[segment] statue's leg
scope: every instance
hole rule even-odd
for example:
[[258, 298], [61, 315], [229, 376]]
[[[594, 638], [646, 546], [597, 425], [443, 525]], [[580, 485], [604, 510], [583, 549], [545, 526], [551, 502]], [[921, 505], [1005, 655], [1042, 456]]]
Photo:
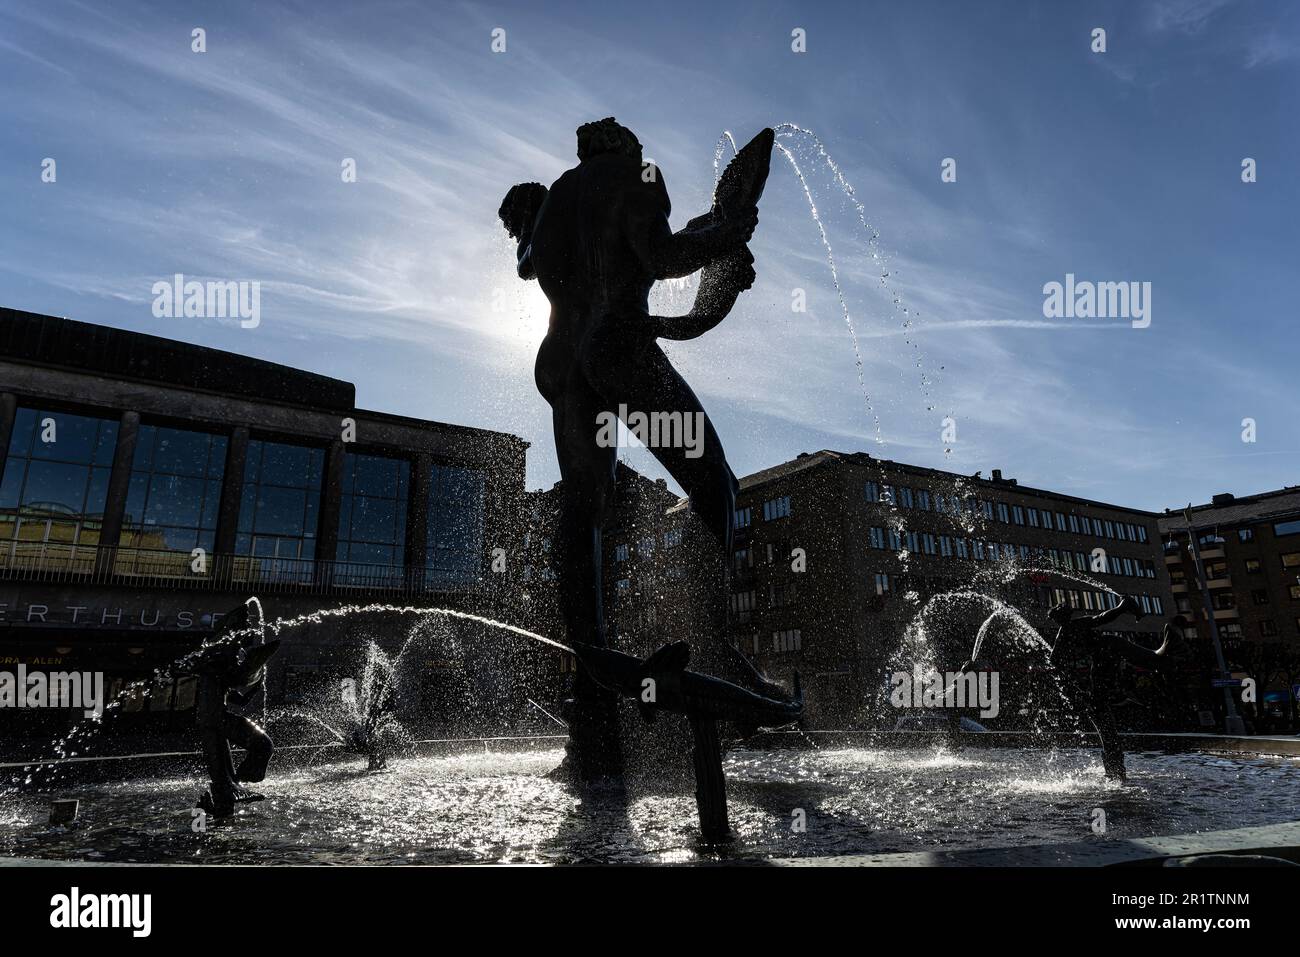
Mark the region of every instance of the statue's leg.
[[210, 782], [209, 794], [214, 815], [225, 816], [233, 813], [236, 789], [233, 764], [224, 727], [225, 703], [225, 691], [214, 678], [203, 676], [198, 681], [195, 706], [195, 717], [206, 768]]
[[234, 776], [236, 781], [255, 783], [264, 780], [267, 768], [274, 750], [273, 742], [267, 733], [258, 725], [246, 717], [227, 712], [224, 718], [223, 725], [227, 739], [245, 749], [246, 754]]
[[[561, 475], [559, 511], [553, 542], [553, 553], [559, 569], [558, 582], [561, 615], [570, 641], [606, 646], [602, 598], [601, 549], [602, 527], [612, 504], [617, 447], [602, 448], [597, 444], [598, 416], [606, 406], [580, 375], [571, 376], [563, 393], [553, 403], [553, 429]], [[575, 678], [566, 766], [577, 780], [590, 781], [619, 776], [623, 768], [618, 732], [618, 694], [595, 684], [580, 663]]]
[[1109, 779], [1122, 781], [1127, 780], [1124, 753], [1121, 738], [1108, 700], [1109, 696], [1103, 693], [1095, 693], [1091, 709], [1094, 724], [1100, 737], [1104, 771]]
[[691, 442], [651, 445], [651, 452], [688, 494], [691, 509], [707, 529], [707, 539], [692, 546], [692, 600], [706, 610], [707, 639], [693, 643], [696, 658], [694, 666], [766, 695], [783, 696], [781, 687], [764, 679], [728, 640], [726, 625], [734, 535], [734, 515], [738, 483], [728, 464], [720, 438], [698, 398], [652, 338], [629, 336], [629, 325], [610, 319], [592, 332], [582, 350], [583, 372], [604, 398], [605, 407], [615, 408], [624, 403], [630, 412], [682, 414], [684, 427], [689, 416]]

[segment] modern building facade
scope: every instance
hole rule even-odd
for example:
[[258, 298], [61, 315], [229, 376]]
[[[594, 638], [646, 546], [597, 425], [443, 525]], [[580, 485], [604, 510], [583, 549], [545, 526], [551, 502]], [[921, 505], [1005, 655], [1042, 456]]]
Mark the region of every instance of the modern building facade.
[[[1257, 700], [1240, 705], [1259, 729], [1297, 727], [1296, 698], [1300, 688], [1300, 488], [1290, 487], [1238, 498], [1228, 492], [1214, 496], [1212, 501], [1183, 511], [1169, 510], [1158, 520], [1176, 608], [1193, 623], [1188, 638], [1198, 644], [1200, 660], [1213, 661], [1211, 615], [1233, 680], [1254, 679]], [[1212, 681], [1220, 676], [1207, 669], [1197, 687], [1202, 710], [1223, 714], [1222, 695], [1212, 689]]]
[[[145, 677], [196, 645], [224, 615], [249, 595], [258, 595], [272, 621], [352, 604], [441, 606], [506, 617], [514, 612], [509, 575], [493, 574], [492, 555], [517, 554], [517, 519], [523, 495], [525, 442], [511, 435], [358, 409], [352, 384], [234, 354], [64, 319], [0, 309], [0, 665], [104, 672], [112, 685]], [[291, 701], [314, 674], [328, 674], [360, 641], [351, 618], [329, 617], [296, 630], [276, 660], [267, 695]], [[174, 683], [151, 694], [145, 708], [166, 713], [189, 705], [193, 689]], [[430, 660], [431, 681], [449, 664]]]

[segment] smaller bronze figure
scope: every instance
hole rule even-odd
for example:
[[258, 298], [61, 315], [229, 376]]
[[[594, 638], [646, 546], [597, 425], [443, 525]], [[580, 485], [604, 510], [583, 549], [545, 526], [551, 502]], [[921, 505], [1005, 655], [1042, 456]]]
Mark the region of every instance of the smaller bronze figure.
[[1075, 610], [1063, 602], [1049, 611], [1049, 618], [1059, 626], [1051, 657], [1060, 665], [1071, 699], [1080, 705], [1095, 728], [1100, 739], [1105, 773], [1111, 780], [1126, 781], [1126, 772], [1123, 748], [1112, 705], [1119, 693], [1120, 662], [1124, 661], [1154, 669], [1166, 662], [1164, 656], [1172, 639], [1177, 637], [1181, 616], [1165, 624], [1160, 648], [1151, 650], [1119, 636], [1099, 634], [1097, 630], [1124, 615], [1131, 614], [1138, 620], [1143, 614], [1130, 596], [1125, 596], [1114, 608], [1092, 615], [1075, 617]]
[[367, 769], [371, 772], [386, 769], [390, 750], [401, 741], [401, 736], [405, 733], [392, 715], [391, 684], [393, 676], [390, 669], [376, 666], [373, 671], [369, 687], [364, 690], [363, 698], [357, 705], [353, 723], [348, 731], [344, 749], [367, 758]]
[[[258, 724], [229, 708], [242, 707], [252, 699], [265, 682], [266, 664], [279, 648], [279, 640], [265, 640], [261, 608], [254, 598], [225, 617], [212, 640], [190, 656], [183, 666], [186, 672], [198, 678], [195, 706], [196, 721], [211, 787], [199, 798], [198, 806], [215, 817], [232, 816], [236, 803], [260, 800], [264, 797], [240, 785], [263, 781], [274, 749], [271, 738]], [[245, 749], [246, 755], [237, 770], [234, 766], [230, 750], [231, 742]]]

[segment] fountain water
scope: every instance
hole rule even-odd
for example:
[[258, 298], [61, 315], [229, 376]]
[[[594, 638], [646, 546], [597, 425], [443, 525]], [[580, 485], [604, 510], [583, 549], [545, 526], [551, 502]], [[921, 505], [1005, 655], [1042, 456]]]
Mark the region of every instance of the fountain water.
[[326, 730], [345, 751], [366, 757], [370, 771], [385, 769], [390, 755], [410, 751], [414, 746], [414, 736], [395, 715], [398, 675], [395, 663], [375, 641], [369, 641], [365, 648], [360, 679], [344, 678], [338, 689], [321, 692], [305, 708], [283, 709], [270, 715], [268, 723], [275, 727], [293, 721], [306, 722]]
[[[205, 860], [355, 861], [360, 860], [684, 860], [703, 853], [691, 843], [689, 800], [655, 791], [612, 802], [581, 800], [541, 774], [559, 757], [552, 751], [537, 755], [417, 756], [362, 782], [311, 766], [276, 774], [267, 813], [243, 819], [243, 836], [195, 838], [187, 826], [160, 830], [142, 841], [137, 823], [167, 816], [157, 796], [182, 789], [171, 779], [126, 782], [93, 792], [79, 830], [43, 830], [21, 794], [0, 817], [0, 848], [14, 853], [166, 860], [192, 858], [197, 840]], [[1288, 820], [1293, 812], [1285, 798], [1300, 778], [1300, 767], [1273, 760], [1223, 761], [1202, 756], [1137, 759], [1142, 784], [1118, 797], [1085, 755], [989, 748], [961, 754], [825, 748], [813, 751], [740, 750], [726, 761], [734, 785], [732, 825], [744, 842], [739, 853], [761, 856], [904, 850], [939, 844], [1013, 844], [1052, 836], [1071, 841], [1086, 831], [1088, 809], [1120, 801], [1126, 813], [1116, 836], [1191, 830], [1222, 824], [1219, 807], [1239, 792], [1243, 776], [1263, 786], [1264, 799], [1231, 820], [1234, 825]], [[415, 624], [392, 656], [369, 641], [359, 687], [315, 706], [271, 714], [271, 720], [308, 722], [344, 749], [379, 758], [411, 740], [389, 708], [399, 689], [401, 668], [412, 649], [434, 640], [455, 641], [454, 626], [473, 626], [583, 658], [612, 685], [638, 687], [645, 677], [657, 678], [671, 701], [697, 703], [731, 690], [691, 682], [680, 667], [573, 647], [511, 624], [457, 610], [376, 603], [322, 610], [266, 624], [276, 638], [334, 617], [399, 616]], [[930, 597], [908, 596], [909, 618], [902, 623], [897, 660], [937, 667], [951, 656], [972, 660], [996, 650], [1040, 660], [1051, 648], [1018, 608], [991, 593], [1026, 573], [1058, 575], [1106, 592], [1107, 587], [1071, 569], [1044, 568], [1012, 559], [986, 565], [962, 588]], [[868, 392], [857, 332], [840, 281], [835, 257], [798, 152], [822, 162], [856, 209], [870, 255], [915, 359], [927, 412], [933, 385], [912, 334], [915, 313], [905, 306], [862, 204], [819, 138], [793, 123], [776, 126], [777, 149], [794, 172], [821, 235], [877, 444], [884, 444], [883, 424]], [[58, 757], [82, 756], [105, 720], [95, 717], [56, 744]], [[118, 695], [105, 711], [110, 720], [127, 695], [147, 693], [153, 682], [141, 682]], [[902, 532], [906, 522], [897, 502], [885, 500], [891, 529]], [[811, 826], [800, 832], [788, 827], [792, 811], [805, 811]], [[974, 512], [960, 516], [971, 535], [985, 524]], [[519, 697], [553, 722], [563, 723], [534, 700]], [[958, 479], [951, 493], [957, 503], [966, 497], [966, 485]], [[1060, 684], [1048, 683], [1058, 698], [1051, 710], [1066, 706]], [[729, 133], [714, 153], [717, 170]]]

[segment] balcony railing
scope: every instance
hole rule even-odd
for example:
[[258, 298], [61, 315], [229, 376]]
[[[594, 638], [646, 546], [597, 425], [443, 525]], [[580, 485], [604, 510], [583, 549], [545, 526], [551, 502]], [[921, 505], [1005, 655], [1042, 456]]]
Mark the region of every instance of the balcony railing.
[[207, 556], [196, 572], [195, 561], [188, 552], [143, 549], [129, 546], [107, 547], [45, 542], [0, 542], [0, 580], [98, 585], [129, 585], [137, 588], [269, 593], [277, 592], [335, 594], [380, 593], [392, 597], [476, 593], [482, 590], [484, 583], [476, 567], [416, 567], [225, 554]]

